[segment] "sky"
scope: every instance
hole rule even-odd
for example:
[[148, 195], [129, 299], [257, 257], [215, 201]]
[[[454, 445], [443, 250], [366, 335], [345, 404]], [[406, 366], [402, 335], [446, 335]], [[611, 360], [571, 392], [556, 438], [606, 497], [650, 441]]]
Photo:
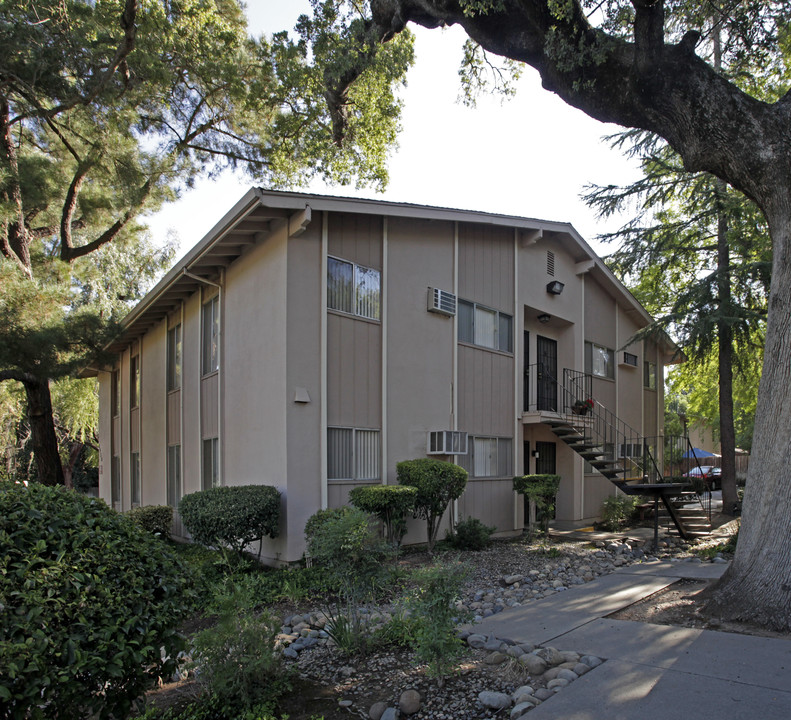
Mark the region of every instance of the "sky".
[[[625, 184], [640, 176], [637, 167], [602, 139], [620, 128], [595, 121], [541, 88], [539, 75], [531, 68], [525, 68], [514, 99], [484, 96], [473, 109], [458, 103], [460, 88], [458, 70], [465, 34], [457, 27], [431, 31], [412, 25], [416, 38], [416, 62], [401, 93], [404, 103], [399, 144], [389, 163], [390, 182], [385, 193], [345, 186], [327, 186], [319, 181], [295, 190], [491, 212], [572, 223], [601, 256], [614, 248], [595, 241], [598, 234], [617, 229], [627, 218], [617, 217], [603, 221], [579, 198], [587, 184]], [[226, 173], [219, 178], [198, 183], [195, 188], [147, 220], [154, 239], [163, 242], [168, 236], [179, 239], [181, 255], [198, 242], [251, 186], [251, 180], [243, 175]], [[249, 0], [247, 10], [252, 35], [293, 28], [299, 13], [310, 10], [307, 0]]]

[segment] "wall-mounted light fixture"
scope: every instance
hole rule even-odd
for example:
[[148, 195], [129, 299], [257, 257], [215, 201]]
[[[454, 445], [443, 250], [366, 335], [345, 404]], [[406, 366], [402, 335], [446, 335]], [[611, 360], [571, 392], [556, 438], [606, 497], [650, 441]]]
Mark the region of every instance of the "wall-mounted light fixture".
[[534, 450], [533, 452], [532, 450], [532, 456], [534, 459], [538, 459], [539, 457], [539, 452], [538, 450]]
[[548, 283], [546, 287], [547, 292], [551, 294], [557, 295], [561, 294], [564, 288], [564, 283], [556, 280]]
[[551, 316], [549, 314], [543, 313], [545, 314], [542, 314], [537, 317], [538, 321], [542, 324], [546, 324], [551, 320]]

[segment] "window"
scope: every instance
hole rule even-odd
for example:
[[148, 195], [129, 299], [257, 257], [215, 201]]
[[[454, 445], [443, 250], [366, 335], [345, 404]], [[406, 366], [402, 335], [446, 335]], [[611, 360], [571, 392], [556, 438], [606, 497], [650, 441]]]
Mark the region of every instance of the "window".
[[202, 371], [204, 375], [217, 371], [219, 367], [219, 341], [220, 329], [219, 306], [219, 295], [217, 295], [203, 305], [202, 314]]
[[512, 473], [512, 438], [480, 437], [474, 437], [469, 444], [470, 451], [467, 455], [459, 457], [459, 464], [467, 470], [471, 477], [480, 478], [510, 477]]
[[328, 480], [380, 480], [380, 430], [345, 428], [328, 428], [327, 465]]
[[173, 508], [177, 508], [181, 497], [181, 445], [172, 445], [167, 447], [167, 504]]
[[209, 489], [220, 485], [219, 458], [219, 450], [218, 437], [204, 439], [202, 446], [202, 489]]
[[614, 350], [586, 341], [585, 346], [585, 373], [598, 377], [614, 379]]
[[182, 329], [180, 323], [168, 331], [167, 342], [167, 389], [169, 392], [180, 388], [182, 383]]
[[139, 355], [134, 355], [131, 357], [130, 370], [130, 407], [133, 408], [140, 406], [140, 368]]
[[513, 324], [513, 316], [464, 300], [458, 300], [458, 307], [459, 326], [458, 335], [459, 341], [505, 352], [513, 352], [512, 328]]
[[120, 510], [121, 504], [121, 472], [120, 468], [121, 460], [120, 456], [114, 455], [111, 459], [111, 501], [112, 507], [116, 510]]
[[112, 417], [117, 417], [120, 413], [121, 380], [120, 372], [116, 370], [112, 370], [111, 403], [111, 413]]
[[380, 320], [380, 296], [381, 278], [380, 271], [334, 258], [328, 257], [327, 286], [327, 308], [371, 319]]
[[644, 385], [646, 389], [656, 390], [657, 384], [657, 371], [656, 364], [651, 362], [645, 361], [644, 364]]
[[140, 456], [139, 452], [132, 452], [130, 455], [130, 478], [131, 502], [133, 507], [141, 505], [141, 486], [140, 463]]

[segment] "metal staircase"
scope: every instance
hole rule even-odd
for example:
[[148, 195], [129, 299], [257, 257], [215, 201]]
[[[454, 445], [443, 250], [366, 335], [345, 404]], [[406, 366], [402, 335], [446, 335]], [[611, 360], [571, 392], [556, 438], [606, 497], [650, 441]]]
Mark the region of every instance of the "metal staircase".
[[[540, 396], [536, 409], [541, 415], [541, 423], [549, 427], [554, 434], [594, 469], [628, 495], [651, 497], [654, 506], [655, 534], [657, 538], [660, 519], [685, 539], [706, 536], [711, 532], [711, 500], [701, 487], [696, 488], [689, 478], [681, 475], [681, 457], [691, 446], [687, 437], [664, 436], [645, 438], [592, 397], [592, 376], [576, 371], [564, 369], [562, 384], [537, 364], [535, 371], [545, 387], [554, 382], [556, 391], [551, 393], [554, 407], [543, 407]], [[664, 511], [660, 518], [660, 502]]]

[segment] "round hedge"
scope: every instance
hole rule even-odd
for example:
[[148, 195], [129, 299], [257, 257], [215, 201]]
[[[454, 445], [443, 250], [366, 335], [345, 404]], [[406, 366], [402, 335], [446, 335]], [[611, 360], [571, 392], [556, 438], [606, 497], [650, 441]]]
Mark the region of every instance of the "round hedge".
[[179, 511], [182, 521], [195, 542], [208, 546], [228, 546], [240, 553], [249, 544], [266, 536], [274, 538], [279, 534], [280, 492], [274, 487], [262, 485], [216, 487], [186, 495], [180, 500]]
[[0, 706], [7, 709], [6, 717], [86, 717], [95, 712], [99, 717], [124, 716], [154, 678], [170, 674], [182, 641], [176, 629], [190, 597], [189, 580], [181, 564], [161, 541], [135, 525], [129, 518], [110, 509], [103, 501], [86, 497], [62, 487], [0, 483], [0, 694]]

